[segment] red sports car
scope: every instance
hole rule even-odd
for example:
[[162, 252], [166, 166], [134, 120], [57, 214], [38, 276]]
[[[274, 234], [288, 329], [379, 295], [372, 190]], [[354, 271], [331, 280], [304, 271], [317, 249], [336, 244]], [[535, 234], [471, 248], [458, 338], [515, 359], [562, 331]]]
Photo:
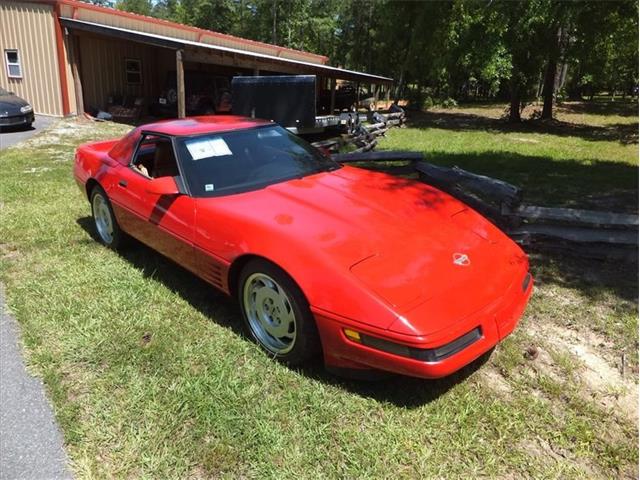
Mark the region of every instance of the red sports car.
[[433, 379], [451, 374], [491, 349], [513, 330], [527, 303], [533, 283], [525, 253], [504, 234], [476, 212], [445, 193], [421, 183], [336, 163], [277, 124], [234, 116], [207, 116], [158, 122], [136, 128], [120, 140], [90, 143], [80, 146], [75, 157], [74, 177], [90, 202], [98, 236], [106, 246], [117, 249], [128, 236], [135, 237], [223, 291], [238, 298], [247, 332], [270, 354], [294, 366], [321, 352], [328, 369], [365, 373], [380, 370]]

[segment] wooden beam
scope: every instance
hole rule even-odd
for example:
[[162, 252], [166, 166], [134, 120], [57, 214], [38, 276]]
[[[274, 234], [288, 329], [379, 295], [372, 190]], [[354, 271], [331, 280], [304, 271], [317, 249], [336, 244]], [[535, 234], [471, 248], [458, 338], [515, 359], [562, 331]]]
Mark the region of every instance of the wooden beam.
[[225, 55], [223, 52], [186, 50], [183, 54], [183, 60], [188, 62], [213, 64], [223, 66], [247, 69], [253, 72], [257, 69], [259, 72], [263, 71], [280, 72], [288, 74], [301, 74], [310, 72], [301, 68], [296, 68], [292, 65], [288, 67], [262, 60], [250, 60], [237, 57], [234, 58], [230, 55]]
[[638, 235], [637, 231], [605, 229], [585, 228], [555, 225], [529, 224], [507, 231], [509, 235], [517, 237], [526, 235], [534, 237], [548, 237], [566, 240], [573, 242], [584, 243], [601, 243], [627, 245], [638, 245]]
[[178, 114], [178, 118], [186, 118], [185, 86], [184, 77], [184, 73], [183, 50], [176, 50], [176, 58], [177, 94]]
[[376, 110], [377, 112], [378, 106], [379, 94], [380, 86], [375, 84], [371, 84], [374, 96], [374, 110]]
[[434, 165], [426, 162], [418, 162], [415, 167], [418, 172], [421, 179], [447, 192], [460, 189], [476, 196], [487, 197], [502, 204], [513, 206], [519, 205], [522, 197], [522, 193], [521, 189], [504, 181], [489, 177], [472, 173], [455, 166], [451, 168]]
[[402, 161], [422, 161], [424, 158], [423, 154], [419, 152], [403, 151], [381, 151], [377, 152], [357, 153], [342, 153], [332, 155], [332, 159], [340, 163], [363, 162], [379, 162]]
[[335, 98], [336, 84], [336, 80], [335, 78], [331, 78], [330, 83], [330, 89], [331, 93], [330, 100], [330, 105], [329, 114], [332, 116], [335, 110]]
[[522, 206], [514, 212], [515, 215], [526, 219], [530, 221], [538, 221], [543, 222], [547, 221], [568, 223], [574, 225], [579, 225], [602, 226], [638, 228], [638, 215], [599, 211], [583, 210], [564, 208], [555, 208], [535, 206]]
[[71, 65], [76, 101], [76, 115], [81, 116], [84, 114], [84, 102], [81, 78], [80, 77], [80, 52], [79, 39], [77, 35], [70, 35], [67, 37], [69, 48]]

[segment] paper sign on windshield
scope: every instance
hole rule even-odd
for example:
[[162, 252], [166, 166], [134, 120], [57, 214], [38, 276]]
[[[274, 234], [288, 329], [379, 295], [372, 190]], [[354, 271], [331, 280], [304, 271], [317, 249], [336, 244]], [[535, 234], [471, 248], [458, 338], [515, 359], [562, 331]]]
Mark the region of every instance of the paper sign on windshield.
[[232, 153], [225, 141], [219, 137], [214, 138], [198, 139], [190, 140], [185, 142], [187, 148], [192, 157], [193, 160], [199, 160], [205, 158], [220, 156], [232, 155]]

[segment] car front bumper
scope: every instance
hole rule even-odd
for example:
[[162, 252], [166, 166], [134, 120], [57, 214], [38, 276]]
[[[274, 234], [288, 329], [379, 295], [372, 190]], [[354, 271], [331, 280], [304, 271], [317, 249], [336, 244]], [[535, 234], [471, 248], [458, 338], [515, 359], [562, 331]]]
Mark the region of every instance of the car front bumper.
[[0, 127], [10, 126], [14, 126], [29, 125], [34, 121], [34, 112], [24, 113], [26, 114], [13, 115], [5, 117], [0, 117]]
[[[410, 336], [372, 328], [364, 324], [346, 319], [320, 309], [312, 308], [323, 346], [325, 365], [332, 370], [364, 373], [372, 369], [423, 378], [438, 378], [448, 376], [469, 364], [493, 348], [513, 331], [524, 311], [533, 288], [533, 280], [530, 276], [525, 288], [521, 282], [515, 282], [503, 296], [491, 304], [448, 329], [429, 336]], [[358, 343], [345, 334], [345, 330], [352, 330], [379, 341]], [[388, 344], [399, 346], [401, 350], [410, 352], [409, 356], [388, 351]]]

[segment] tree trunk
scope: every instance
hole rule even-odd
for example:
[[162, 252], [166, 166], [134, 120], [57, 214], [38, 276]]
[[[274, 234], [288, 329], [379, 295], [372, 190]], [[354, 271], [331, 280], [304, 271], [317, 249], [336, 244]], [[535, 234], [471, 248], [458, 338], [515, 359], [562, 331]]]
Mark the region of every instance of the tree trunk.
[[548, 62], [544, 80], [543, 93], [543, 98], [544, 100], [542, 114], [541, 118], [549, 120], [553, 118], [553, 106], [556, 82], [557, 62], [555, 55], [551, 54]]
[[404, 70], [405, 69], [401, 70], [399, 79], [395, 91], [394, 99], [397, 103], [400, 100], [401, 94], [403, 88], [404, 78]]
[[273, 45], [277, 45], [277, 0], [273, 0], [272, 19], [272, 43]]
[[520, 111], [521, 101], [520, 88], [518, 84], [512, 83], [510, 90], [510, 95], [511, 97], [510, 104], [509, 123], [521, 123], [521, 118]]

